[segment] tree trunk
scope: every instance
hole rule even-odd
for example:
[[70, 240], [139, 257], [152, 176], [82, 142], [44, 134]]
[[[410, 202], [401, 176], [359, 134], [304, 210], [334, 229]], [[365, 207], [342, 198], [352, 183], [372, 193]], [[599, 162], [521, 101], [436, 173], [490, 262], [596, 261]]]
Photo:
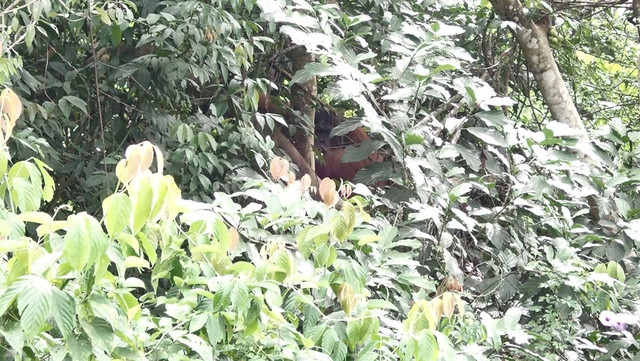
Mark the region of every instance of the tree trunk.
[[579, 142], [575, 150], [587, 163], [598, 164], [592, 148], [588, 133], [573, 102], [556, 63], [547, 39], [548, 28], [537, 24], [523, 14], [523, 5], [517, 0], [490, 0], [496, 12], [501, 18], [516, 23], [518, 27], [516, 34], [517, 39], [523, 51], [529, 69], [533, 74], [543, 97], [554, 119], [570, 126], [578, 131], [577, 135]]
[[[297, 131], [293, 140], [296, 147], [312, 170], [315, 170], [315, 155], [313, 150], [314, 140], [315, 118], [315, 109], [311, 103], [311, 99], [317, 96], [317, 85], [316, 78], [314, 75], [309, 81], [302, 83], [298, 83], [293, 87], [291, 97], [291, 104], [294, 110], [298, 111], [301, 116], [296, 125]], [[291, 51], [291, 56], [294, 73], [304, 68], [306, 64], [310, 63], [314, 61], [313, 55], [307, 52], [304, 47], [299, 47]], [[305, 118], [308, 118], [309, 123], [306, 123]]]
[[[638, 31], [638, 40], [640, 43], [640, 0], [633, 0], [632, 5], [633, 23], [636, 27]], [[640, 54], [639, 52], [638, 57], [637, 67], [640, 71]], [[640, 88], [640, 73], [639, 71], [638, 78], [638, 85]]]

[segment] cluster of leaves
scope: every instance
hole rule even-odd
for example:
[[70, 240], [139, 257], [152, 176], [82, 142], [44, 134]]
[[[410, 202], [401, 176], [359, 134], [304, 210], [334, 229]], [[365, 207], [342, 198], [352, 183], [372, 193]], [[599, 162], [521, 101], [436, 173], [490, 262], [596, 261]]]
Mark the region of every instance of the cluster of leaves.
[[[105, 2], [88, 10], [52, 3], [46, 22], [23, 10], [13, 26], [17, 35], [31, 24], [49, 37], [24, 37], [31, 52], [13, 84], [26, 101], [26, 126], [19, 124], [11, 150], [0, 153], [0, 252], [0, 346], [30, 358], [81, 359], [396, 359], [620, 359], [634, 357], [639, 348], [633, 331], [616, 332], [597, 324], [600, 311], [638, 314], [638, 212], [637, 135], [620, 120], [612, 120], [594, 133], [604, 166], [594, 170], [571, 154], [573, 131], [556, 122], [535, 121], [536, 109], [515, 113], [518, 122], [491, 108], [512, 105], [472, 70], [482, 48], [465, 41], [484, 32], [477, 25], [505, 29], [509, 25], [483, 20], [491, 10], [487, 2], [451, 1], [424, 6], [410, 1], [357, 1], [334, 4], [266, 1], [255, 2]], [[324, 182], [318, 191], [324, 202], [312, 200], [306, 180], [290, 176], [281, 158], [271, 168], [275, 182], [251, 170], [266, 166], [273, 144], [250, 123], [265, 83], [285, 95], [289, 86], [313, 77], [320, 79], [322, 98], [352, 109], [355, 116], [332, 132], [339, 135], [363, 124], [376, 139], [346, 151], [346, 159], [359, 160], [380, 149], [388, 159], [359, 173], [359, 180], [390, 183], [384, 194], [376, 195], [356, 185], [354, 198], [339, 200], [334, 185]], [[302, 47], [316, 58], [286, 82], [265, 82], [266, 69], [289, 62], [287, 48]], [[40, 152], [58, 180], [56, 193], [46, 164], [34, 158], [2, 168], [11, 159], [26, 159]], [[594, 79], [612, 76], [606, 63], [598, 62], [599, 73], [583, 70]], [[39, 212], [43, 200], [75, 209]], [[205, 203], [182, 200], [180, 189]], [[166, 170], [161, 151], [143, 138], [168, 151]], [[139, 143], [123, 153], [119, 150], [124, 143]], [[638, 94], [628, 81], [625, 95]], [[204, 113], [192, 109], [206, 101]], [[16, 119], [4, 110], [13, 128]], [[47, 142], [35, 142], [33, 131]], [[149, 171], [156, 156], [156, 173]]]
[[[395, 249], [406, 245], [397, 238], [398, 230], [382, 217], [373, 218], [363, 210], [370, 201], [361, 196], [342, 201], [340, 210], [310, 199], [308, 180], [287, 176], [287, 186], [251, 175], [252, 187], [232, 195], [218, 194], [211, 204], [183, 200], [172, 176], [163, 175], [164, 159], [158, 148], [147, 142], [131, 146], [117, 166], [118, 190], [102, 202], [103, 220], [98, 220], [84, 211], [61, 220], [36, 209], [52, 192], [48, 174], [39, 161], [16, 162], [2, 175], [1, 189], [14, 190], [17, 184], [26, 183], [39, 192], [34, 205], [22, 202], [23, 192], [3, 198], [1, 223], [0, 328], [3, 349], [19, 358], [89, 359], [166, 360], [199, 359], [297, 359], [322, 360], [369, 359], [373, 358], [434, 360], [456, 358], [453, 341], [446, 336], [470, 326], [496, 336], [517, 328], [517, 313], [486, 327], [464, 313], [466, 306], [458, 294], [446, 291], [428, 300], [423, 296], [436, 290], [432, 283], [418, 273], [419, 264]], [[272, 166], [275, 179], [288, 175], [286, 162], [279, 158]], [[332, 192], [326, 179], [323, 184], [325, 198]], [[414, 305], [410, 295], [412, 290], [418, 290]], [[155, 157], [156, 172], [150, 171]]]

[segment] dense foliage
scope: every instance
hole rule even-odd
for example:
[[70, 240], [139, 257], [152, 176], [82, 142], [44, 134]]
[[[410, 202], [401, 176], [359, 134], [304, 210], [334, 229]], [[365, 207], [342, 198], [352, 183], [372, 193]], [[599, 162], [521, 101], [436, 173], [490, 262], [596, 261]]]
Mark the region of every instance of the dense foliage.
[[[638, 129], [638, 71], [633, 55], [618, 50], [638, 48], [631, 10], [620, 2], [563, 2], [522, 1], [528, 15], [546, 27], [558, 64], [596, 148], [597, 164], [576, 156], [576, 130], [552, 118], [514, 37], [517, 24], [497, 17], [489, 1], [460, 0], [394, 1], [116, 1], [92, 2], [34, 0], [9, 2], [0, 11], [0, 183], [0, 357], [40, 360], [215, 360], [465, 360], [623, 360], [640, 354], [637, 334], [640, 221]], [[332, 131], [338, 135], [363, 125], [373, 140], [347, 149], [345, 158], [360, 161], [376, 149], [385, 159], [359, 172], [354, 187], [323, 181], [318, 189], [310, 189], [308, 178], [288, 173], [297, 168], [276, 145], [273, 135], [278, 128], [292, 135], [306, 129], [291, 118], [259, 113], [259, 94], [269, 94], [286, 109], [298, 84], [317, 78], [318, 94], [313, 101], [339, 109], [347, 119]], [[314, 56], [300, 69], [296, 64], [300, 49]]]

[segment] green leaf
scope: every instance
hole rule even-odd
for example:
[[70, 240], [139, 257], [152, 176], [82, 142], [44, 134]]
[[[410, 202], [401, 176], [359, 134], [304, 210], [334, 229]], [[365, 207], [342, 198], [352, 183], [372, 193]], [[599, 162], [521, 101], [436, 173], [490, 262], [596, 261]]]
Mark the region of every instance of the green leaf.
[[77, 108], [81, 110], [85, 115], [88, 115], [88, 113], [85, 101], [75, 96], [69, 95], [62, 98], [66, 100]]
[[[43, 162], [38, 159], [34, 159], [34, 160], [40, 171], [44, 182], [44, 186], [42, 192], [42, 197], [45, 201], [49, 201], [53, 198], [55, 186], [55, 182], [53, 178], [49, 174], [48, 170], [53, 170]], [[1, 171], [0, 174], [1, 177]]]
[[109, 322], [99, 317], [95, 317], [89, 322], [81, 320], [80, 324], [91, 340], [91, 342], [101, 349], [106, 350], [111, 350], [112, 346], [114, 342], [114, 338], [115, 334]]
[[397, 307], [392, 303], [390, 301], [378, 299], [372, 299], [367, 302], [367, 308], [370, 309], [390, 309], [396, 311], [397, 311]]
[[232, 304], [240, 314], [244, 314], [248, 311], [249, 301], [249, 294], [247, 286], [240, 282], [235, 280], [231, 289], [230, 293], [230, 297]]
[[123, 231], [128, 224], [131, 216], [131, 212], [132, 208], [131, 201], [127, 195], [123, 193], [116, 193], [106, 198], [102, 204], [105, 217], [105, 224], [109, 235], [113, 238], [119, 233]]
[[107, 25], [111, 25], [111, 20], [107, 12], [102, 8], [97, 6], [94, 9], [100, 16], [102, 22]]
[[195, 351], [201, 358], [203, 360], [214, 360], [213, 347], [209, 345], [201, 338], [195, 335], [191, 334], [187, 334], [177, 339], [177, 341], [187, 346], [191, 350]]
[[56, 288], [53, 288], [53, 306], [52, 311], [54, 319], [58, 328], [65, 339], [72, 335], [75, 324], [75, 303], [73, 298], [67, 293]]
[[344, 154], [340, 160], [344, 163], [351, 162], [357, 162], [368, 158], [376, 151], [387, 144], [382, 141], [377, 141], [369, 140], [371, 141], [366, 141], [357, 146], [352, 145], [347, 147]]
[[82, 270], [89, 260], [90, 256], [90, 248], [85, 220], [79, 215], [73, 215], [68, 219], [71, 223], [63, 240], [63, 255], [71, 267], [75, 270]]
[[69, 355], [71, 356], [73, 361], [87, 361], [93, 353], [93, 347], [91, 343], [84, 334], [76, 338], [72, 337], [67, 340], [67, 346], [69, 351]]
[[410, 133], [406, 134], [404, 138], [405, 144], [406, 145], [408, 146], [421, 144], [424, 142], [424, 138], [419, 135]]
[[167, 178], [158, 175], [153, 178], [153, 183], [152, 183], [154, 198], [154, 203], [149, 218], [155, 220], [167, 204], [166, 200], [169, 189], [167, 182]]
[[209, 342], [214, 345], [219, 343], [223, 339], [225, 335], [225, 331], [224, 316], [218, 316], [210, 315], [209, 319], [206, 325], [207, 334], [209, 338]]
[[0, 149], [0, 179], [3, 179], [6, 173], [8, 165], [8, 157], [7, 153], [4, 149]]
[[122, 31], [119, 25], [114, 23], [111, 27], [111, 38], [112, 44], [116, 47], [121, 43], [122, 37]]
[[479, 127], [470, 127], [465, 129], [486, 143], [489, 144], [502, 147], [507, 147], [508, 143], [503, 135], [494, 129], [483, 128]]
[[325, 353], [330, 354], [332, 354], [340, 342], [340, 340], [336, 332], [333, 328], [329, 328], [324, 334], [322, 340], [322, 347]]
[[144, 233], [139, 232], [137, 235], [140, 240], [141, 245], [151, 265], [155, 264], [157, 260], [157, 255], [156, 251], [157, 243], [156, 245], [152, 244], [150, 240], [148, 238]]
[[93, 217], [89, 215], [84, 212], [78, 215], [82, 216], [86, 227], [89, 244], [90, 251], [90, 255], [88, 262], [92, 264], [96, 263], [99, 259], [105, 255], [107, 248], [109, 244], [108, 238], [104, 232], [99, 222]]
[[[25, 342], [25, 337], [24, 333], [20, 327], [19, 323], [15, 322], [6, 322], [0, 330], [0, 339], [2, 339], [9, 344], [10, 348], [13, 348], [13, 351], [16, 352], [23, 349]], [[7, 350], [5, 349], [2, 351], [12, 351], [11, 349]]]
[[31, 49], [33, 41], [35, 37], [35, 25], [33, 24], [28, 24], [26, 28], [25, 37], [25, 43], [29, 49], [30, 47]]
[[20, 324], [26, 335], [31, 336], [35, 335], [41, 331], [44, 326], [52, 308], [53, 298], [52, 294], [53, 290], [53, 286], [46, 280], [37, 276], [25, 276], [20, 279], [28, 281], [18, 298], [18, 309], [20, 313]]
[[[356, 361], [374, 361], [378, 359], [378, 354], [379, 353], [374, 350], [375, 344], [374, 342], [368, 342], [364, 347], [360, 349], [357, 356]], [[437, 345], [436, 343], [436, 347], [437, 349]]]
[[417, 347], [414, 351], [414, 356], [415, 360], [420, 361], [436, 361], [438, 357], [438, 345], [436, 340], [434, 336], [429, 332], [425, 330], [415, 337], [417, 337]]
[[28, 284], [28, 280], [24, 281], [19, 280], [10, 285], [0, 296], [0, 316], [4, 315], [9, 308], [17, 297]]
[[366, 285], [367, 277], [366, 273], [363, 268], [359, 263], [352, 259], [350, 262], [346, 264], [343, 270], [346, 282], [350, 284], [357, 292], [360, 292], [364, 287]]
[[40, 208], [41, 198], [41, 194], [33, 183], [23, 178], [15, 178], [11, 184], [12, 187], [11, 192], [12, 198], [17, 201], [17, 206], [22, 212], [35, 211]]
[[607, 265], [606, 269], [606, 273], [611, 277], [623, 283], [625, 282], [626, 278], [623, 268], [621, 267], [619, 263], [612, 261], [610, 261]]
[[63, 97], [58, 100], [58, 106], [61, 111], [65, 117], [65, 118], [69, 119], [70, 115], [70, 111], [71, 111], [69, 102]]
[[132, 229], [135, 234], [142, 228], [149, 218], [150, 215], [153, 197], [153, 190], [147, 179], [143, 179], [134, 187], [130, 187], [129, 192], [134, 208], [132, 223]]
[[504, 316], [500, 321], [499, 324], [501, 323], [505, 326], [505, 330], [512, 330], [517, 326], [520, 319], [522, 315], [522, 310], [518, 308], [511, 308], [509, 309], [508, 309]]
[[339, 342], [341, 343], [338, 343], [331, 355], [331, 359], [334, 361], [345, 361], [347, 358], [348, 353], [348, 349], [347, 345], [343, 342]]

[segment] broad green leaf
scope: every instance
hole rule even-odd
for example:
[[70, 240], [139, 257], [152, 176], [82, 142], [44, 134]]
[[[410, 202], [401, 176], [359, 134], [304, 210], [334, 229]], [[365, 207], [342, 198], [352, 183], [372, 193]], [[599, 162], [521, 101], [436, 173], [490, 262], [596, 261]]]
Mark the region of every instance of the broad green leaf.
[[133, 232], [136, 233], [142, 228], [149, 218], [150, 215], [153, 197], [153, 190], [148, 180], [143, 179], [128, 190], [133, 204], [133, 211], [131, 225]]
[[80, 215], [72, 215], [69, 220], [71, 223], [64, 238], [63, 247], [63, 255], [71, 267], [75, 270], [82, 270], [89, 260], [91, 247], [89, 243], [89, 237], [85, 219]]
[[[376, 352], [375, 348], [374, 350], [375, 344], [374, 342], [370, 342], [360, 349], [357, 355], [356, 361], [374, 361], [378, 359], [379, 357], [378, 352]], [[436, 346], [437, 348], [437, 343]]]
[[[1, 150], [0, 148], [0, 179], [3, 179], [6, 173], [8, 165], [8, 156], [3, 147]], [[1, 181], [0, 184], [2, 183]]]
[[508, 145], [506, 140], [504, 136], [500, 133], [494, 129], [483, 128], [479, 127], [469, 127], [465, 129], [478, 138], [488, 144], [503, 147], [507, 147]]
[[107, 12], [102, 8], [98, 6], [97, 5], [94, 9], [100, 16], [101, 21], [105, 24], [107, 25], [111, 25], [111, 20]]
[[91, 340], [91, 343], [104, 350], [110, 350], [113, 346], [114, 339], [115, 335], [112, 327], [108, 321], [98, 317], [94, 317], [89, 321], [81, 319], [80, 322], [82, 328], [87, 334]]
[[69, 353], [73, 361], [87, 361], [93, 353], [93, 347], [91, 343], [84, 334], [83, 335], [69, 338], [67, 342]]
[[[25, 335], [20, 326], [18, 322], [7, 322], [0, 330], [0, 338], [4, 340], [13, 350], [15, 352], [19, 350], [22, 350], [25, 344]], [[11, 349], [7, 350], [5, 349], [2, 351], [12, 351]]]
[[322, 348], [324, 352], [329, 354], [333, 353], [335, 349], [340, 342], [340, 339], [337, 334], [336, 331], [331, 328], [329, 328], [324, 334], [322, 338]]
[[508, 309], [503, 318], [500, 320], [499, 325], [503, 324], [505, 328], [505, 330], [511, 330], [515, 328], [519, 321], [522, 315], [522, 310], [518, 308], [513, 307], [513, 308]]
[[31, 336], [35, 335], [42, 330], [46, 323], [46, 319], [50, 314], [52, 308], [53, 298], [53, 286], [45, 279], [35, 276], [26, 276], [21, 279], [28, 282], [19, 295], [17, 303], [20, 314], [20, 324], [26, 335]]
[[52, 298], [53, 302], [52, 314], [58, 328], [64, 338], [66, 338], [72, 335], [75, 324], [75, 303], [73, 298], [67, 293], [56, 288], [53, 288]]
[[0, 296], [0, 316], [3, 316], [8, 309], [13, 303], [18, 296], [28, 284], [28, 279], [26, 280], [19, 280], [10, 285]]
[[152, 184], [154, 197], [153, 206], [152, 210], [150, 214], [150, 219], [155, 220], [157, 219], [163, 209], [166, 205], [165, 199], [167, 195], [168, 189], [167, 183], [168, 179], [159, 174], [154, 174], [152, 178]]
[[89, 114], [87, 112], [86, 102], [83, 100], [75, 96], [69, 95], [66, 96], [62, 98], [66, 100], [77, 108], [80, 109], [85, 115]]
[[90, 257], [88, 261], [93, 264], [97, 262], [100, 258], [104, 256], [108, 246], [109, 246], [109, 241], [100, 224], [95, 218], [83, 212], [78, 216], [82, 216], [84, 220], [89, 243], [90, 253]]
[[381, 141], [366, 141], [357, 146], [352, 145], [347, 147], [344, 154], [340, 160], [340, 161], [344, 163], [351, 162], [356, 162], [361, 161], [368, 158], [376, 151], [387, 144]]
[[242, 283], [236, 280], [232, 282], [234, 286], [231, 288], [230, 297], [232, 304], [240, 314], [244, 314], [248, 311], [249, 301], [249, 293], [247, 287]]
[[338, 343], [331, 355], [331, 359], [334, 361], [344, 361], [347, 359], [348, 353], [348, 349], [347, 345], [343, 342], [339, 342], [341, 343]]
[[418, 346], [414, 352], [414, 357], [416, 361], [436, 361], [439, 353], [437, 341], [431, 332], [425, 330], [420, 333], [417, 337], [417, 344]]
[[131, 201], [127, 195], [123, 193], [116, 193], [106, 198], [102, 204], [105, 217], [105, 225], [109, 234], [112, 238], [116, 237], [129, 223], [132, 208]]
[[132, 248], [135, 252], [137, 254], [139, 254], [140, 250], [140, 244], [138, 240], [135, 236], [132, 235], [127, 233], [122, 232], [117, 234], [116, 238], [121, 244], [125, 244]]
[[113, 24], [111, 27], [111, 40], [114, 47], [118, 47], [122, 40], [122, 31], [119, 24]]
[[201, 358], [203, 360], [214, 360], [213, 347], [209, 345], [201, 338], [196, 335], [191, 334], [187, 334], [175, 340], [187, 346], [191, 350], [195, 351]]
[[11, 193], [13, 200], [17, 202], [17, 206], [22, 212], [35, 211], [40, 208], [41, 198], [41, 194], [34, 184], [23, 178], [15, 178], [11, 183], [12, 188]]
[[623, 269], [618, 262], [610, 261], [607, 265], [606, 269], [607, 271], [606, 273], [611, 277], [617, 280], [622, 283], [624, 283], [626, 279], [626, 277]]
[[139, 237], [142, 248], [143, 249], [145, 254], [148, 258], [151, 265], [155, 264], [157, 260], [157, 255], [156, 250], [157, 244], [151, 242], [147, 236], [143, 233], [139, 232], [137, 233], [137, 237], [138, 239]]
[[419, 135], [410, 133], [409, 133], [405, 135], [404, 139], [405, 145], [409, 146], [414, 145], [422, 144], [425, 141], [424, 138]]
[[390, 309], [396, 311], [397, 311], [397, 307], [392, 303], [390, 301], [378, 299], [372, 299], [374, 300], [369, 300], [367, 303], [367, 308], [370, 309]]

